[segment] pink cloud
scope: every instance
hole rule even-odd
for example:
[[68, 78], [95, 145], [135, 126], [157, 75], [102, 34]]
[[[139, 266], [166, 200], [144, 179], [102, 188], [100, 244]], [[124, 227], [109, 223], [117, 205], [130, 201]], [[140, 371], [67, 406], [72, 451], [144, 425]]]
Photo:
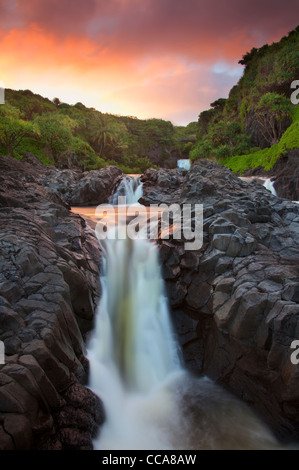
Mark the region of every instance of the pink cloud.
[[[236, 63], [251, 48], [276, 41], [296, 26], [299, 11], [298, 0], [288, 0], [287, 6], [279, 0], [252, 0], [248, 2], [236, 0], [96, 0], [0, 0], [0, 70], [3, 75], [0, 79], [8, 81], [9, 86], [23, 88], [26, 81], [26, 87], [42, 90], [67, 101], [72, 96], [80, 102], [86, 96], [87, 104], [108, 111], [145, 116], [157, 116], [177, 120], [195, 120], [200, 111], [207, 108], [212, 101], [219, 97], [226, 96], [229, 90], [236, 82], [243, 68]], [[66, 92], [67, 87], [72, 87], [72, 94]], [[222, 70], [219, 64], [224, 64]]]

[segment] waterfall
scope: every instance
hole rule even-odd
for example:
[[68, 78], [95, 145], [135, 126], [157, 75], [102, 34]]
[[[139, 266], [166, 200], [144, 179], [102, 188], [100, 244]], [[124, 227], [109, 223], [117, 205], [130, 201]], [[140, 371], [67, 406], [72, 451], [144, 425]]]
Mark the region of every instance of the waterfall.
[[[156, 418], [165, 414], [171, 400], [165, 388], [160, 389], [161, 385], [174, 374], [181, 370], [178, 347], [169, 316], [168, 305], [160, 270], [157, 246], [146, 239], [129, 240], [107, 239], [100, 241], [103, 252], [102, 297], [97, 313], [95, 329], [89, 344], [88, 354], [90, 362], [90, 387], [103, 399], [107, 417], [107, 421], [102, 430], [99, 438], [95, 443], [95, 448], [122, 449], [161, 448], [170, 447], [166, 435], [160, 432], [156, 425]], [[142, 195], [142, 187], [135, 187], [132, 179], [125, 178], [117, 190], [116, 196], [125, 195], [131, 205]]]
[[[104, 247], [105, 255], [102, 282], [103, 293], [98, 312], [95, 331], [89, 347], [90, 371], [90, 386], [103, 400], [108, 420], [103, 427], [99, 438], [95, 443], [95, 448], [104, 449], [123, 449], [162, 448], [170, 446], [164, 434], [164, 440], [156, 427], [156, 421], [152, 422], [153, 417], [152, 413], [160, 414], [155, 405], [157, 399], [160, 407], [167, 407], [167, 403], [163, 403], [163, 394], [157, 398], [159, 388], [167, 378], [180, 369], [180, 364], [177, 346], [168, 313], [167, 301], [160, 273], [156, 246], [147, 240], [107, 240]], [[164, 391], [164, 402], [166, 399], [166, 391]]]
[[[113, 239], [108, 237], [100, 242], [103, 255], [101, 300], [96, 313], [95, 327], [89, 340], [87, 353], [90, 366], [89, 386], [102, 400], [105, 408], [106, 420], [94, 442], [94, 450], [116, 450], [219, 449], [259, 449], [276, 447], [276, 443], [269, 432], [248, 408], [205, 377], [197, 378], [186, 371], [180, 360], [179, 348], [173, 330], [158, 259], [158, 246], [147, 239]], [[116, 192], [128, 191], [123, 193], [131, 203], [133, 193], [138, 199], [142, 187], [134, 187], [134, 182], [125, 178]]]
[[182, 168], [188, 170], [191, 168], [191, 161], [188, 159], [182, 159], [177, 161], [177, 166], [178, 168]]
[[265, 177], [259, 176], [252, 176], [250, 177], [238, 177], [242, 180], [251, 183], [249, 182], [255, 181], [259, 182], [261, 184], [274, 195], [277, 196], [277, 194], [274, 187], [274, 181], [269, 178], [265, 179]]
[[270, 179], [272, 178], [269, 178], [264, 181], [263, 186], [268, 190], [274, 195], [277, 196], [277, 194], [274, 188], [274, 182]]
[[129, 176], [125, 176], [122, 180], [116, 191], [112, 196], [109, 201], [110, 204], [115, 205], [118, 203], [118, 196], [126, 196], [126, 201], [128, 205], [134, 204], [138, 203], [138, 201], [142, 195], [142, 183], [140, 180], [140, 176], [134, 176], [136, 177]]

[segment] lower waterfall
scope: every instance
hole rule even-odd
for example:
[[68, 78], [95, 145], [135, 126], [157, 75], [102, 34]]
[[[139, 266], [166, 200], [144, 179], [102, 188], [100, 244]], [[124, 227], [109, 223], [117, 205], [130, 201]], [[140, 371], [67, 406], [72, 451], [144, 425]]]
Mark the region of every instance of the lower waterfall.
[[147, 240], [127, 240], [108, 240], [105, 244], [105, 259], [102, 283], [103, 292], [95, 332], [91, 340], [89, 350], [91, 387], [102, 399], [106, 408], [107, 422], [102, 429], [96, 447], [112, 449], [133, 448], [158, 448], [169, 447], [169, 443], [162, 439], [156, 428], [156, 420], [151, 424], [153, 419], [168, 413], [167, 409], [170, 405], [169, 396], [161, 385], [174, 374], [181, 370], [177, 346], [168, 315], [167, 302], [159, 269], [157, 248]]
[[260, 449], [277, 447], [276, 442], [269, 431], [248, 407], [216, 385], [206, 377], [198, 378], [186, 371], [180, 357], [180, 353], [172, 325], [159, 264], [158, 247], [147, 239], [110, 239], [100, 241], [103, 254], [102, 285], [102, 297], [96, 314], [95, 327], [88, 344], [88, 357], [90, 365], [90, 379], [89, 386], [102, 400], [105, 408], [106, 420], [94, 442], [94, 450], [142, 450], [176, 449], [185, 450], [208, 449]]

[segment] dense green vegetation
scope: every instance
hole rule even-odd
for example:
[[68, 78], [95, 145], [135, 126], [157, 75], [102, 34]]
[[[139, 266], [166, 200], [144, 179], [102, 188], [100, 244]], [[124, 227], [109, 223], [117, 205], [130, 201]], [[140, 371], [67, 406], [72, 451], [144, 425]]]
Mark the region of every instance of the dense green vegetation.
[[267, 171], [271, 169], [281, 156], [282, 157], [288, 149], [299, 148], [299, 108], [297, 105], [292, 111], [293, 119], [292, 123], [283, 134], [279, 142], [268, 148], [258, 150], [252, 153], [240, 156], [238, 155], [228, 158], [224, 158], [221, 162], [223, 165], [231, 169], [236, 173], [240, 174], [249, 169], [253, 169], [258, 167], [262, 167]]
[[267, 170], [271, 169], [277, 160], [289, 149], [299, 147], [299, 117], [298, 106], [291, 105], [291, 82], [299, 78], [299, 26], [280, 41], [246, 53], [239, 62], [244, 68], [243, 76], [231, 90], [227, 99], [221, 98], [211, 103], [211, 108], [200, 113], [198, 121], [185, 126], [173, 126], [172, 122], [159, 119], [140, 120], [134, 117], [105, 114], [92, 108], [87, 108], [80, 102], [74, 105], [63, 103], [57, 98], [52, 101], [28, 90], [6, 90], [6, 104], [0, 106], [0, 154], [9, 154], [20, 159], [27, 152], [33, 153], [44, 163], [62, 168], [77, 168], [82, 170], [97, 169], [113, 163], [127, 173], [143, 173], [148, 167], [161, 166], [175, 168], [177, 158], [190, 158], [192, 162], [202, 158], [216, 160], [238, 173], [260, 166]]
[[190, 150], [190, 158], [193, 162], [198, 159], [205, 158], [216, 160], [232, 169], [235, 173], [241, 173], [248, 169], [262, 166], [267, 170], [271, 169], [277, 160], [289, 149], [299, 147], [299, 134], [298, 130], [299, 120], [298, 106], [292, 105], [290, 99], [292, 81], [299, 78], [299, 26], [277, 43], [266, 45], [258, 49], [254, 48], [243, 56], [239, 63], [245, 66], [243, 75], [237, 84], [231, 90], [227, 99], [221, 98], [211, 104], [211, 108], [201, 113], [198, 120], [197, 140]]
[[175, 161], [172, 157], [173, 150], [180, 156], [187, 156], [190, 149], [187, 144], [191, 138], [194, 142], [197, 124], [192, 122], [186, 127], [175, 127], [171, 122], [160, 119], [140, 120], [134, 117], [118, 116], [102, 113], [92, 108], [87, 108], [81, 103], [71, 105], [61, 102], [57, 97], [52, 101], [28, 90], [19, 91], [11, 90], [6, 90], [6, 104], [0, 107], [0, 154], [9, 154], [20, 159], [27, 152], [33, 153], [44, 163], [62, 168], [78, 168], [83, 170], [96, 169], [112, 164], [118, 165], [126, 173], [138, 173], [143, 172], [148, 168], [157, 165], [172, 167], [176, 165]]

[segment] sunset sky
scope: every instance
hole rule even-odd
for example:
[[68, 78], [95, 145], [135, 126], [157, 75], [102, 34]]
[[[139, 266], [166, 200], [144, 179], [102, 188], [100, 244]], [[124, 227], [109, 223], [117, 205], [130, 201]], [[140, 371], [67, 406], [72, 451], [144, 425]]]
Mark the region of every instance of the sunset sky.
[[237, 62], [248, 50], [279, 39], [297, 26], [299, 15], [299, 0], [62, 0], [0, 0], [0, 79], [8, 89], [29, 89], [51, 99], [57, 97], [71, 105], [79, 101], [86, 105], [104, 112], [147, 118], [155, 117], [170, 120], [176, 125], [185, 125], [197, 119], [200, 112], [209, 108], [209, 104], [217, 98], [226, 97], [231, 87], [236, 84], [244, 69]]

